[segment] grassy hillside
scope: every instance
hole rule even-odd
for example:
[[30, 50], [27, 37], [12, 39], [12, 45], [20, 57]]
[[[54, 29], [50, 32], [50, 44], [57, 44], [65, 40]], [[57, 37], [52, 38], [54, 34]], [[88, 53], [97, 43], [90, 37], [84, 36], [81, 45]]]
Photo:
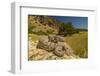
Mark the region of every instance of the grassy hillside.
[[77, 34], [72, 34], [74, 35], [70, 36], [65, 37], [66, 42], [71, 46], [75, 53], [77, 55], [83, 58], [87, 58], [88, 56], [88, 33], [86, 32], [81, 32]]

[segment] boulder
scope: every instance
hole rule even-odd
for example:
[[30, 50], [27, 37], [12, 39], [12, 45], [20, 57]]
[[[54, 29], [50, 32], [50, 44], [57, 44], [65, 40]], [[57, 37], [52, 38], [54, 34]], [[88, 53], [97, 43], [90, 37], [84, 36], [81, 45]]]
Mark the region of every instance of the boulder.
[[54, 42], [55, 43], [60, 42], [64, 42], [64, 37], [57, 35], [58, 36], [54, 35], [49, 35], [48, 38], [49, 42]]
[[40, 37], [39, 40], [38, 45], [37, 43], [37, 48], [47, 50], [48, 48], [48, 37], [44, 36], [42, 37]]
[[60, 36], [55, 36], [56, 41], [59, 42], [64, 42], [64, 40], [65, 42], [64, 37]]
[[53, 42], [56, 43], [57, 42], [55, 37], [57, 36], [54, 35], [49, 35], [48, 38], [49, 42]]
[[62, 57], [64, 54], [65, 53], [62, 46], [57, 46], [54, 51], [54, 54], [58, 56], [58, 57]]
[[52, 51], [56, 56], [60, 57], [64, 55], [65, 52], [67, 55], [71, 55], [72, 54], [72, 50], [71, 49], [64, 41], [64, 37], [60, 36], [56, 35], [58, 36], [54, 35], [50, 35], [45, 37], [40, 38], [38, 44], [37, 43], [37, 48], [45, 50], [51, 52]]
[[52, 42], [48, 42], [48, 50], [46, 51], [54, 51], [54, 50], [56, 46], [54, 45], [56, 44]]

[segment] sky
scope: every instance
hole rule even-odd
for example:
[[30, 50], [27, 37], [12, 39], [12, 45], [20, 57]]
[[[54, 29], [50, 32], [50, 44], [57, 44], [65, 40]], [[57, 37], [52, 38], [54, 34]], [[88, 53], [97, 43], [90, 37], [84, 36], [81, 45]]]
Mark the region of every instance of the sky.
[[57, 20], [65, 23], [69, 22], [73, 22], [72, 23], [75, 28], [80, 28], [87, 29], [88, 27], [88, 17], [80, 17], [68, 16], [49, 16]]

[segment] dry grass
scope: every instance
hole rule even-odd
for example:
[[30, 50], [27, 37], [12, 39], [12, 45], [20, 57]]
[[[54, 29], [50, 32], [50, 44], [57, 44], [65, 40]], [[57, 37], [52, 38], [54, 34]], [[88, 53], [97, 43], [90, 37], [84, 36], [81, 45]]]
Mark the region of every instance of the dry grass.
[[80, 56], [82, 58], [87, 58], [88, 56], [88, 33], [86, 32], [81, 32], [78, 34], [74, 34], [71, 36], [69, 36], [65, 37], [66, 43], [68, 43], [74, 51], [76, 55]]

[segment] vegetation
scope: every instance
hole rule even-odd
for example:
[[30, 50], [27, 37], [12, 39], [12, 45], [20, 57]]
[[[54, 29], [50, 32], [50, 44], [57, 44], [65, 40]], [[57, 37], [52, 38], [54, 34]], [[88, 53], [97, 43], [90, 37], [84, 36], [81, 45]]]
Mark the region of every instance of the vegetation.
[[78, 34], [74, 34], [71, 36], [66, 36], [65, 39], [67, 43], [71, 46], [74, 51], [75, 54], [83, 58], [87, 58], [88, 56], [88, 42], [87, 44], [88, 40], [88, 33], [83, 31], [84, 32], [79, 32]]
[[59, 28], [59, 33], [57, 34], [66, 36], [68, 35], [71, 35], [75, 33], [76, 33], [76, 31], [71, 22], [67, 22], [69, 23], [62, 23], [60, 27]]

